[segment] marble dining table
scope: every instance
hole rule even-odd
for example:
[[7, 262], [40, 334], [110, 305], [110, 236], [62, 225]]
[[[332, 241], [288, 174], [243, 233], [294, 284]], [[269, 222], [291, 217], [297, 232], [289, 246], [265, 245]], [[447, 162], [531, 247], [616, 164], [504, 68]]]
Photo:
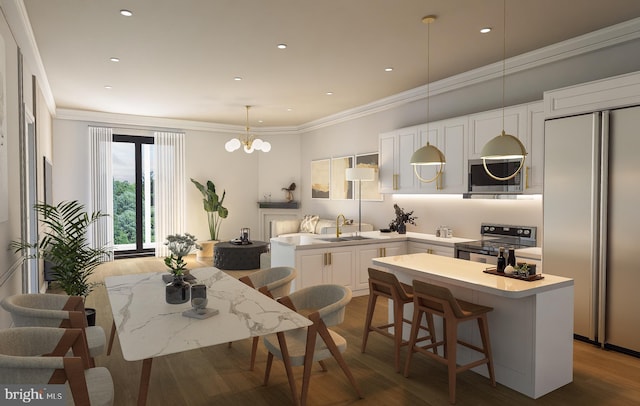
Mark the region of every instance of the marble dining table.
[[165, 300], [165, 284], [160, 273], [133, 274], [107, 277], [105, 283], [123, 356], [126, 361], [143, 361], [138, 398], [138, 405], [146, 404], [153, 358], [195, 349], [308, 326], [312, 324], [310, 320], [216, 268], [205, 267], [191, 270], [197, 283], [207, 285], [208, 309], [219, 310], [214, 316], [204, 319], [185, 317], [182, 313], [191, 308], [190, 302], [182, 304], [168, 304]]

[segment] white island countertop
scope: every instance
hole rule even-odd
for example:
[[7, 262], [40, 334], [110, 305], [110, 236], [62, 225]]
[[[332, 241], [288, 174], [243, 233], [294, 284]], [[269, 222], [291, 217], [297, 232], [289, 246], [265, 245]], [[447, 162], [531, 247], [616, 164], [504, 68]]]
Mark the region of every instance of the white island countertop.
[[520, 298], [534, 295], [547, 291], [574, 285], [572, 279], [551, 275], [543, 275], [543, 279], [532, 281], [526, 281], [482, 272], [489, 266], [487, 264], [424, 253], [412, 254], [377, 258], [373, 259], [373, 264], [393, 269], [401, 269], [406, 272], [411, 272], [454, 285], [468, 288], [498, 296], [509, 298]]

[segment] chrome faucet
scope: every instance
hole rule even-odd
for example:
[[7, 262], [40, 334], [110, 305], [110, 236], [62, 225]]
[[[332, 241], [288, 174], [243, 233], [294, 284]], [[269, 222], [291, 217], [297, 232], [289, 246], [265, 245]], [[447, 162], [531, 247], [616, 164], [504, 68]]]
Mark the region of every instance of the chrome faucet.
[[[343, 214], [339, 214], [336, 219], [336, 238], [339, 238], [341, 233], [340, 228], [341, 225], [345, 225], [344, 224], [346, 221], [346, 219], [344, 215]], [[340, 217], [342, 217], [342, 223], [339, 222]]]

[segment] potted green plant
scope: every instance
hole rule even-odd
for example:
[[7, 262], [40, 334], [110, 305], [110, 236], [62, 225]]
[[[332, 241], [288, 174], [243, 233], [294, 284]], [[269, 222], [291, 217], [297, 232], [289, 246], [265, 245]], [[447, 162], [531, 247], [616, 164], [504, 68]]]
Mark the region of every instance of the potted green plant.
[[20, 252], [24, 254], [23, 260], [35, 258], [44, 260], [51, 264], [55, 282], [67, 295], [86, 297], [98, 283], [91, 282], [90, 278], [96, 267], [105, 261], [109, 254], [107, 246], [93, 247], [88, 243], [87, 234], [90, 226], [107, 215], [99, 211], [88, 214], [84, 209], [84, 205], [75, 200], [61, 202], [57, 205], [42, 203], [34, 205], [34, 210], [37, 212], [44, 230], [38, 242], [32, 243], [25, 241], [13, 241], [9, 244], [16, 253]]
[[203, 208], [207, 214], [210, 236], [210, 241], [201, 243], [202, 246], [202, 250], [198, 251], [198, 257], [213, 257], [213, 245], [218, 241], [221, 224], [222, 219], [228, 218], [228, 209], [223, 206], [223, 204], [226, 194], [226, 189], [223, 193], [221, 198], [217, 195], [215, 184], [210, 180], [207, 181], [206, 186], [191, 178], [191, 180], [203, 196]]

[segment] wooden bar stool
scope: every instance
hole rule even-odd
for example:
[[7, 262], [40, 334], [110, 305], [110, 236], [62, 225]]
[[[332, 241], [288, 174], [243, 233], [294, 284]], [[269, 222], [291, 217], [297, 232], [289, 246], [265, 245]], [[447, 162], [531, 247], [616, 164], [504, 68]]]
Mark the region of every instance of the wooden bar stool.
[[[449, 396], [450, 403], [455, 403], [456, 377], [458, 373], [487, 363], [491, 386], [496, 386], [490, 342], [487, 315], [493, 308], [455, 299], [449, 289], [424, 282], [413, 280], [414, 308], [413, 321], [408, 354], [405, 367], [405, 377], [409, 376], [410, 361], [413, 353], [418, 352], [425, 354], [448, 366]], [[444, 336], [443, 340], [421, 347], [416, 344], [419, 322], [423, 314], [437, 315], [442, 317], [444, 323], [443, 332]], [[477, 320], [482, 342], [482, 348], [457, 339], [457, 330], [460, 323], [474, 319]], [[462, 365], [456, 366], [457, 343], [484, 354], [484, 358]], [[439, 355], [435, 350], [440, 346], [444, 346], [444, 356]]]
[[[400, 373], [400, 347], [408, 345], [408, 341], [402, 339], [402, 331], [403, 323], [407, 323], [411, 325], [411, 321], [404, 318], [404, 305], [413, 302], [412, 286], [406, 284], [400, 283], [394, 274], [372, 268], [368, 268], [370, 290], [362, 343], [361, 352], [364, 353], [367, 345], [368, 337], [370, 332], [374, 331], [394, 340], [394, 359], [396, 371]], [[394, 322], [376, 326], [371, 325], [376, 303], [378, 296], [393, 300], [393, 306]], [[433, 345], [435, 342], [435, 338], [431, 332], [434, 331], [433, 326], [433, 318], [430, 314], [426, 314], [427, 327], [419, 326], [419, 329], [426, 330], [429, 334], [416, 340], [418, 342], [430, 339]], [[393, 334], [388, 331], [391, 326], [394, 330]]]

